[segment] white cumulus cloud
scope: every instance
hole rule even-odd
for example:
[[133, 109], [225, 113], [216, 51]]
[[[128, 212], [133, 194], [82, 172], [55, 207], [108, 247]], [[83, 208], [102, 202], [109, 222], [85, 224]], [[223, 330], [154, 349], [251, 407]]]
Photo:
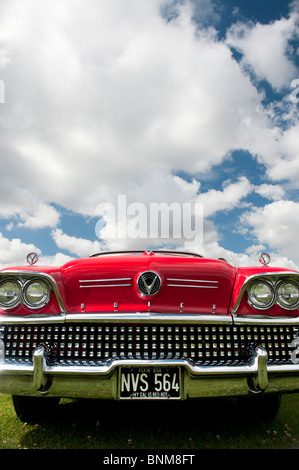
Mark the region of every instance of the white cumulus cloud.
[[276, 144], [277, 133], [263, 108], [262, 96], [232, 56], [229, 46], [218, 40], [214, 28], [198, 29], [192, 20], [191, 4], [187, 1], [178, 8], [177, 17], [168, 23], [161, 15], [161, 6], [173, 3], [160, 0], [145, 2], [134, 0], [124, 3], [119, 0], [104, 1], [89, 0], [83, 3], [78, 0], [55, 2], [32, 0], [22, 2], [13, 0], [2, 4], [0, 20], [0, 43], [9, 58], [1, 68], [6, 84], [7, 99], [0, 120], [0, 150], [4, 157], [0, 181], [13, 187], [22, 187], [25, 180], [35, 197], [46, 203], [52, 202], [78, 213], [93, 215], [96, 205], [101, 201], [115, 196], [115, 192], [126, 192], [139, 181], [142, 174], [152, 175], [158, 170], [171, 173], [181, 171], [199, 175], [222, 163], [230, 151], [242, 148], [256, 154], [268, 155]]
[[275, 89], [279, 90], [284, 87], [289, 87], [292, 79], [296, 76], [296, 68], [294, 64], [288, 57], [292, 49], [290, 41], [298, 37], [298, 26], [299, 14], [295, 9], [288, 18], [282, 18], [270, 24], [263, 24], [259, 23], [253, 24], [238, 23], [232, 26], [228, 32], [227, 37], [227, 43], [243, 54], [242, 63], [251, 67], [256, 75], [260, 79], [266, 79]]
[[0, 268], [15, 266], [23, 266], [27, 264], [26, 259], [27, 255], [31, 252], [35, 252], [39, 255], [40, 251], [34, 244], [28, 244], [24, 243], [19, 239], [14, 238], [8, 239], [0, 233]]
[[299, 266], [298, 242], [299, 220], [299, 203], [287, 200], [282, 200], [273, 202], [262, 207], [256, 207], [242, 215], [241, 221], [248, 229], [251, 235], [253, 235], [258, 242], [269, 246], [278, 253], [294, 261]]
[[86, 257], [96, 252], [102, 251], [102, 244], [98, 241], [91, 241], [87, 239], [79, 238], [65, 234], [61, 229], [56, 229], [52, 231], [52, 237], [56, 244], [58, 248], [69, 251], [69, 252], [74, 254], [80, 257]]
[[[104, 201], [116, 205], [118, 196], [126, 195], [128, 203], [137, 202], [147, 206], [153, 201], [170, 203], [203, 202], [205, 213], [204, 229], [216, 251], [221, 251], [216, 227], [208, 219], [216, 213], [247, 205], [249, 196], [255, 192], [275, 203], [288, 202], [280, 180], [286, 180], [295, 185], [298, 180], [298, 116], [293, 112], [291, 121], [280, 127], [270, 108], [265, 106], [263, 94], [247, 69], [248, 65], [258, 79], [267, 79], [277, 91], [286, 86], [297, 71], [291, 59], [290, 40], [297, 35], [298, 14], [294, 5], [289, 16], [268, 25], [239, 23], [229, 30], [226, 40], [219, 40], [215, 27], [206, 27], [208, 20], [216, 10], [215, 3], [208, 0], [197, 0], [195, 10], [190, 1], [154, 0], [143, 2], [139, 0], [66, 0], [62, 2], [46, 0], [2, 1], [0, 8], [0, 76], [5, 84], [5, 104], [1, 104], [0, 131], [1, 172], [0, 177], [0, 216], [5, 220], [7, 229], [39, 229], [48, 227], [58, 248], [76, 256], [85, 256], [105, 248], [116, 249], [131, 246], [131, 240], [114, 242], [111, 237], [112, 223], [106, 217], [100, 231], [102, 240], [85, 240], [74, 233], [67, 235], [59, 225], [61, 215], [57, 207], [88, 216], [95, 216], [98, 205]], [[257, 185], [246, 176], [229, 181], [220, 189], [213, 188], [203, 191], [201, 181], [212, 170], [220, 167], [235, 150], [242, 150], [265, 165], [265, 172], [274, 184]], [[264, 207], [264, 215], [272, 227], [268, 242], [278, 249], [279, 224], [270, 220], [270, 213], [275, 207], [270, 204]], [[252, 209], [244, 218], [260, 243], [266, 243], [255, 221], [262, 209]], [[234, 48], [244, 54], [240, 64], [235, 59], [230, 48]], [[167, 12], [168, 18], [163, 17], [161, 11]]]

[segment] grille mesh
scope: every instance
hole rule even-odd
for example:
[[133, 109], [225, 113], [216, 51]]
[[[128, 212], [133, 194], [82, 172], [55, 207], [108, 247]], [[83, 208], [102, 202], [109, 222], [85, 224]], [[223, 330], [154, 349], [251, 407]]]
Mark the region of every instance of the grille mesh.
[[7, 361], [20, 361], [31, 362], [34, 349], [42, 343], [48, 347], [49, 360], [55, 363], [71, 363], [75, 361], [91, 364], [107, 362], [113, 358], [126, 359], [187, 359], [197, 364], [205, 365], [230, 364], [240, 364], [248, 361], [251, 355], [249, 347], [260, 345], [268, 351], [268, 363], [291, 363], [291, 343], [295, 334], [292, 326], [254, 325], [235, 326], [226, 325], [171, 324], [163, 325], [159, 324], [81, 323], [77, 324], [15, 325], [7, 325], [2, 335], [6, 348], [5, 357]]

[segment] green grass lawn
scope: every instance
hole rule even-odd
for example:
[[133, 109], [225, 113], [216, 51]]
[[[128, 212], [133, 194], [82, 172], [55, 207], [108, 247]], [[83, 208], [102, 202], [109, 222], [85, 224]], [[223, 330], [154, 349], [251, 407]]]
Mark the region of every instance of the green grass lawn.
[[159, 403], [82, 401], [62, 400], [55, 415], [46, 421], [41, 420], [33, 424], [22, 423], [15, 415], [10, 396], [0, 394], [0, 449], [174, 449], [290, 449], [299, 448], [299, 394], [287, 395], [283, 396], [280, 410], [275, 420], [264, 422], [242, 415], [236, 402], [232, 399], [203, 400], [196, 403], [186, 402]]

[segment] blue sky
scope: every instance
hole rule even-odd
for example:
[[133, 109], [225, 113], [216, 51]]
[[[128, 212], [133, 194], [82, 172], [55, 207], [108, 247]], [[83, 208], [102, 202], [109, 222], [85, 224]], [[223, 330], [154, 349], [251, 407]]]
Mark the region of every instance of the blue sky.
[[0, 196], [0, 267], [24, 264], [28, 251], [38, 251], [41, 264], [59, 265], [73, 258], [104, 250], [171, 247], [181, 249], [184, 241], [171, 238], [167, 241], [152, 239], [146, 234], [138, 239], [113, 237], [116, 220], [109, 214], [98, 214], [99, 204], [106, 203], [116, 209], [119, 195], [125, 195], [128, 205], [140, 204], [147, 208], [154, 203], [201, 204], [203, 209], [203, 241], [194, 243], [194, 250], [206, 256], [221, 257], [236, 265], [255, 265], [261, 251], [269, 251], [273, 264], [299, 269], [297, 235], [299, 228], [298, 178], [299, 174], [299, 2], [282, 0], [180, 0], [87, 0], [41, 1], [0, 0], [0, 79], [6, 94], [0, 100], [0, 149], [1, 153]]

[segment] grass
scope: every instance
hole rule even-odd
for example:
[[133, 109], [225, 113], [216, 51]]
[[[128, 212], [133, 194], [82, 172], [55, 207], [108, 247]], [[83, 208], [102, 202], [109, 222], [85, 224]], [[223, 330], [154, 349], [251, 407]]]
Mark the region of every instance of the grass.
[[199, 401], [195, 404], [190, 402], [160, 403], [80, 401], [62, 400], [55, 415], [47, 421], [40, 421], [34, 424], [23, 423], [16, 417], [10, 396], [0, 394], [0, 449], [153, 449], [284, 449], [292, 449], [299, 448], [299, 394], [287, 395], [283, 396], [280, 410], [274, 421], [258, 421], [241, 414], [236, 402], [232, 399], [221, 400], [217, 399]]

